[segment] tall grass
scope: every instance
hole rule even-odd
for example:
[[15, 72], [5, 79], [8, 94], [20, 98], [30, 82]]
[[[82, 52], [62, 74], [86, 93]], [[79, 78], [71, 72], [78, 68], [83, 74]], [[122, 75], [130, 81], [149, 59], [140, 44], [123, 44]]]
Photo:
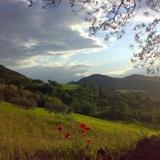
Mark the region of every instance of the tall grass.
[[[91, 138], [90, 148], [93, 155], [96, 154], [97, 149], [102, 148], [106, 148], [112, 151], [122, 152], [130, 149], [134, 147], [137, 140], [138, 140], [145, 136], [149, 136], [155, 134], [159, 134], [159, 131], [156, 131], [133, 124], [127, 124], [105, 121], [90, 117], [77, 114], [64, 115], [62, 114], [56, 114], [48, 112], [43, 109], [39, 108], [27, 110], [22, 109], [7, 103], [1, 102], [0, 105], [0, 159], [8, 160], [15, 159], [16, 155], [20, 159], [26, 159], [26, 157], [31, 157], [37, 153], [51, 154], [57, 157], [62, 155], [69, 160], [74, 159], [74, 156], [78, 154], [86, 145], [82, 138], [81, 134], [78, 127], [80, 122], [84, 122], [90, 126], [91, 130], [88, 136]], [[60, 124], [63, 125], [65, 129], [65, 132], [68, 132], [72, 134], [71, 140], [66, 139], [56, 130], [56, 126]]]

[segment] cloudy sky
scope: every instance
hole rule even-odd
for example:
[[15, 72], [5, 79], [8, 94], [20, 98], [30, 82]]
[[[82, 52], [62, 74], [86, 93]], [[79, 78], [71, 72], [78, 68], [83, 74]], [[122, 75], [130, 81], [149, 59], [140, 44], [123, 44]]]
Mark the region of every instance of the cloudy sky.
[[[129, 44], [133, 42], [133, 35], [131, 32], [131, 27], [128, 27], [126, 35], [120, 40], [118, 40], [111, 38], [109, 42], [104, 41], [102, 37], [89, 37], [88, 34], [85, 30], [86, 25], [80, 16], [74, 15], [69, 6], [65, 3], [57, 7], [45, 10], [38, 6], [28, 8], [27, 5], [26, 0], [0, 0], [0, 63], [10, 68], [18, 71], [32, 78], [47, 80], [50, 79], [56, 80], [60, 82], [67, 82], [73, 80], [77, 80], [88, 75], [97, 73], [101, 74], [121, 76], [133, 73], [139, 73], [139, 71], [133, 68], [133, 66], [130, 61], [130, 57], [132, 57], [132, 52], [129, 48]], [[137, 15], [137, 20], [141, 21], [143, 17]]]

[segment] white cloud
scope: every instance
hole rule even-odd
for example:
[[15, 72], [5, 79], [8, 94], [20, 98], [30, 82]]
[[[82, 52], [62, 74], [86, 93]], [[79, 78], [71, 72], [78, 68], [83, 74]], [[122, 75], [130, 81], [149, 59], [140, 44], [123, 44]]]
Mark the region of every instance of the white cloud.
[[30, 39], [27, 41], [21, 42], [23, 41], [17, 40], [15, 42], [17, 47], [25, 47], [29, 49], [31, 49], [35, 46], [38, 46], [39, 45], [39, 41], [38, 40]]
[[[160, 17], [159, 13], [158, 13], [150, 8], [146, 5], [146, 0], [142, 0], [144, 1], [141, 1], [139, 6], [136, 11], [135, 16], [133, 20], [135, 22], [139, 22], [143, 23], [141, 22], [145, 22], [147, 23], [152, 21], [156, 18], [160, 18]], [[146, 15], [144, 13], [150, 13]]]
[[75, 75], [79, 77], [86, 77], [92, 74], [90, 73], [92, 72], [86, 72], [82, 73], [76, 73]]
[[115, 77], [121, 77], [126, 76], [128, 72], [132, 70], [132, 68], [127, 68], [129, 69], [120, 70], [116, 70], [107, 72], [106, 76], [107, 75]]
[[103, 37], [93, 36], [94, 35], [90, 36], [89, 37], [88, 27], [89, 29], [89, 24], [86, 22], [84, 22], [80, 24], [73, 24], [69, 25], [69, 28], [73, 31], [79, 32], [80, 35], [85, 38], [93, 40], [94, 42], [97, 46], [102, 46], [98, 48], [95, 48], [97, 53], [98, 50], [106, 49], [107, 47], [106, 43]]

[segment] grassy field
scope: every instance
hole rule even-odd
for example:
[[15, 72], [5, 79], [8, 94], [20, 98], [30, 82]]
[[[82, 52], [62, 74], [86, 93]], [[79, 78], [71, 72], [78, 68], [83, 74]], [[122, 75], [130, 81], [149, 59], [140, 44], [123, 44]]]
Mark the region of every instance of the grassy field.
[[[86, 146], [86, 142], [84, 141], [81, 133], [79, 130], [79, 123], [81, 122], [85, 123], [90, 126], [91, 129], [88, 136], [91, 140], [90, 147], [90, 153], [93, 157], [96, 153], [97, 149], [102, 148], [106, 148], [112, 151], [122, 152], [130, 149], [134, 147], [137, 140], [141, 139], [142, 137], [147, 136], [159, 134], [159, 131], [156, 131], [132, 124], [126, 124], [106, 121], [77, 114], [72, 114], [66, 115], [50, 113], [40, 108], [33, 109], [29, 110], [25, 110], [4, 102], [0, 102], [0, 159], [6, 160], [19, 159], [25, 160], [26, 158], [35, 159], [34, 156], [39, 154], [43, 154], [44, 156], [51, 155], [54, 157], [59, 157], [63, 156], [67, 160], [75, 160], [75, 156], [79, 154], [82, 149]], [[59, 125], [64, 125], [64, 134], [68, 132], [71, 134], [71, 139], [65, 139], [65, 137], [57, 131], [56, 126]]]
[[63, 89], [66, 90], [73, 90], [78, 88], [80, 86], [77, 84], [62, 84]]

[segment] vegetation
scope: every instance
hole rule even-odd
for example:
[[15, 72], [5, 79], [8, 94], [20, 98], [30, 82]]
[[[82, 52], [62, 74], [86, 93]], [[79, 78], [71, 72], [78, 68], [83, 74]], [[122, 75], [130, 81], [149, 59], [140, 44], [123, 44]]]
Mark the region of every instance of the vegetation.
[[73, 90], [78, 88], [80, 86], [77, 84], [73, 84], [69, 83], [67, 84], [63, 84], [62, 86], [64, 90]]
[[[81, 154], [85, 154], [84, 150], [86, 143], [83, 139], [79, 126], [82, 122], [86, 124], [90, 127], [90, 131], [88, 134], [90, 141], [89, 147], [90, 149], [89, 156], [94, 157], [98, 148], [103, 148], [108, 149], [113, 152], [117, 152], [122, 153], [135, 147], [136, 141], [140, 139], [145, 136], [157, 135], [159, 132], [139, 126], [132, 124], [125, 124], [106, 121], [82, 115], [76, 114], [70, 114], [66, 115], [47, 112], [44, 109], [40, 108], [25, 110], [15, 106], [7, 103], [1, 102], [0, 107], [0, 159], [10, 160], [11, 159], [48, 159], [56, 158], [62, 159], [75, 160], [75, 156], [76, 157]], [[71, 135], [70, 139], [66, 138], [57, 130], [57, 126], [61, 126], [62, 124], [64, 128], [64, 133], [70, 133]]]
[[[98, 85], [100, 81], [95, 78], [88, 78], [87, 85], [75, 84], [59, 84], [58, 82], [49, 80], [48, 82], [44, 82], [40, 80], [33, 80], [26, 77], [16, 72], [7, 69], [3, 66], [2, 73], [6, 73], [4, 77], [0, 75], [1, 79], [0, 84], [0, 100], [16, 104], [24, 108], [39, 107], [45, 108], [47, 110], [62, 113], [66, 113], [73, 112], [98, 117], [103, 119], [118, 120], [131, 121], [136, 120], [140, 122], [159, 124], [160, 120], [160, 104], [159, 97], [156, 102], [142, 93], [144, 92], [136, 91], [132, 92], [132, 90], [129, 91], [115, 90], [111, 88], [105, 89]], [[101, 85], [107, 84], [106, 77], [102, 77], [106, 80], [101, 80]], [[11, 76], [14, 82], [18, 80], [20, 82], [17, 84], [13, 83], [13, 81], [9, 81]], [[130, 80], [135, 79], [135, 75], [130, 78], [124, 78]], [[20, 77], [25, 77], [25, 84], [23, 80], [20, 80]], [[107, 82], [111, 85], [113, 78]], [[119, 86], [124, 86], [118, 82]], [[144, 77], [140, 77], [144, 81]], [[87, 79], [85, 77], [85, 82]], [[84, 80], [82, 78], [81, 82]]]
[[26, 77], [23, 75], [19, 73], [9, 69], [0, 64], [0, 83], [3, 84], [12, 84], [18, 86], [22, 86], [20, 85], [24, 86], [29, 83], [30, 83], [31, 80]]
[[[156, 135], [160, 134], [158, 129], [160, 120], [160, 101], [155, 101], [145, 96], [142, 92], [136, 91], [131, 92], [126, 90], [115, 90], [111, 89], [105, 90], [100, 87], [96, 87], [87, 85], [73, 84], [60, 84], [55, 81], [44, 82], [40, 80], [32, 80], [16, 72], [9, 70], [2, 66], [0, 72], [5, 73], [5, 77], [0, 75], [0, 135], [0, 159], [10, 160], [11, 159], [33, 159], [37, 160], [46, 159], [51, 159], [60, 160], [58, 159], [74, 160], [79, 158], [88, 157], [93, 160], [97, 156], [101, 159], [103, 153], [106, 158], [106, 151], [109, 151], [109, 156], [116, 156], [120, 157], [124, 154], [128, 155], [129, 152], [135, 148], [137, 141], [147, 136]], [[149, 127], [152, 121], [152, 128], [157, 128], [155, 130], [144, 127], [140, 124], [146, 123]], [[108, 119], [120, 122], [110, 122], [102, 119]], [[94, 118], [92, 116], [101, 118], [102, 120]], [[80, 114], [90, 115], [92, 117], [81, 115]], [[10, 81], [11, 76], [14, 81]], [[20, 83], [14, 83], [18, 81]], [[119, 160], [117, 157], [115, 160]]]
[[[138, 75], [134, 75], [122, 78], [116, 78], [100, 75], [93, 75], [84, 78], [77, 82], [72, 82], [68, 84], [61, 84], [53, 80], [48, 80], [48, 82], [44, 82], [40, 80], [34, 80], [0, 65], [0, 159], [5, 160], [89, 160], [160, 160], [160, 132], [159, 128], [160, 118], [160, 101], [159, 97], [160, 91], [160, 78], [156, 77], [150, 77]], [[133, 30], [135, 43], [129, 46], [133, 51], [133, 56], [130, 61], [137, 67], [146, 67], [147, 74], [160, 74], [160, 17], [158, 16], [160, 12], [160, 0], [154, 0], [69, 0], [68, 2], [72, 8], [72, 12], [81, 13], [80, 17], [85, 19], [83, 26], [84, 31], [88, 27], [89, 36], [104, 36], [105, 40], [110, 42], [122, 38], [129, 28]], [[20, 42], [21, 38], [16, 34], [8, 38], [14, 39], [13, 43], [17, 43], [16, 47], [21, 48], [26, 53], [27, 49], [32, 52], [42, 41], [27, 37], [29, 43], [24, 44]], [[29, 8], [39, 3], [43, 9], [56, 6], [64, 1], [62, 0], [25, 0], [28, 4]], [[137, 13], [147, 18], [147, 22], [141, 22], [134, 19]], [[8, 41], [11, 49], [16, 50], [12, 45], [12, 41]], [[132, 19], [134, 23], [127, 29], [126, 28]], [[152, 127], [146, 127], [142, 124], [152, 125]], [[7, 42], [4, 35], [1, 40]], [[5, 59], [8, 60], [9, 56], [8, 53]], [[28, 56], [33, 55], [29, 51]], [[89, 39], [86, 35], [84, 38]], [[71, 28], [73, 32], [75, 28]], [[32, 20], [36, 19], [35, 16]], [[98, 41], [96, 47], [98, 47]]]
[[104, 93], [107, 90], [111, 89], [116, 90], [123, 90], [138, 91], [151, 92], [149, 91], [156, 92], [160, 92], [160, 78], [158, 77], [153, 77], [140, 75], [136, 75], [136, 74], [121, 78], [114, 78], [104, 75], [100, 75], [96, 74], [94, 75], [90, 75], [92, 76], [85, 77], [78, 81], [78, 84], [87, 85], [94, 87], [101, 87]]

